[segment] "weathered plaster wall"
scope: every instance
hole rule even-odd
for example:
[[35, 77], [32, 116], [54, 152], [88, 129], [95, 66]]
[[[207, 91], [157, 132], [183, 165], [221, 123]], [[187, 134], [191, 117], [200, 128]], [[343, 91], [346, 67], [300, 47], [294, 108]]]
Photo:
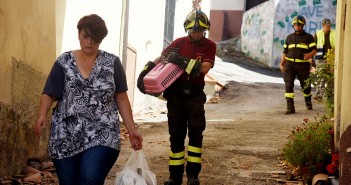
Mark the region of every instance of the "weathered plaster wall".
[[343, 133], [348, 127], [351, 123], [351, 103], [350, 99], [351, 95], [351, 85], [350, 81], [351, 77], [351, 64], [350, 60], [351, 56], [351, 21], [351, 0], [339, 0], [337, 7], [337, 22], [336, 36], [337, 38], [336, 42], [335, 61], [335, 88], [334, 107], [335, 129], [337, 138], [337, 142]]
[[[46, 153], [48, 132], [43, 134], [41, 138], [34, 136], [34, 126], [41, 92], [47, 76], [56, 57], [56, 27], [59, 31], [63, 26], [56, 25], [55, 6], [61, 3], [65, 3], [65, 0], [55, 1], [55, 2], [44, 0], [0, 0], [0, 90], [0, 171], [0, 176], [18, 174], [26, 161], [27, 157], [45, 157]], [[65, 11], [61, 7], [60, 11]]]
[[11, 58], [14, 57], [23, 61], [41, 72], [46, 73], [51, 69], [52, 63], [50, 63], [55, 57], [55, 11], [55, 4], [50, 1], [42, 0], [30, 0], [26, 1], [20, 0], [14, 0], [10, 1], [4, 0], [0, 0], [0, 71], [0, 85], [1, 89], [0, 97], [0, 101], [8, 104], [12, 104], [11, 100], [12, 96], [10, 91], [11, 81]]
[[48, 127], [40, 138], [34, 135], [34, 124], [38, 108], [38, 101], [41, 93], [40, 93], [46, 79], [46, 75], [29, 66], [22, 61], [13, 58], [11, 63], [12, 67], [11, 89], [13, 100], [13, 106], [0, 102], [0, 162], [0, 177], [7, 175], [12, 175], [20, 173], [28, 157], [44, 157], [46, 153], [47, 143], [50, 129]]
[[[321, 22], [323, 18], [327, 18], [331, 19], [335, 28], [336, 6], [336, 0], [315, 0], [311, 1], [303, 0], [271, 0], [245, 12], [244, 16], [241, 35], [242, 35], [242, 49], [245, 53], [272, 68], [279, 68], [280, 59], [283, 49], [282, 47], [285, 41], [287, 35], [293, 32], [293, 28], [291, 22], [295, 15], [300, 14], [306, 18], [307, 23], [304, 28], [309, 33], [314, 34], [317, 30], [321, 28]], [[273, 45], [271, 47], [267, 45]]]

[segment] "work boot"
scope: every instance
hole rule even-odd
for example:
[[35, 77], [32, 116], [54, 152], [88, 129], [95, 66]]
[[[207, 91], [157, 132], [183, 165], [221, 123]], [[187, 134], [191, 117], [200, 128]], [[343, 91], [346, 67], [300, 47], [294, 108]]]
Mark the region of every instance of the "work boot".
[[200, 182], [198, 178], [188, 178], [187, 185], [200, 185]]
[[183, 175], [179, 173], [180, 174], [176, 173], [171, 173], [169, 178], [170, 179], [166, 181], [165, 180], [164, 185], [181, 185], [182, 183], [182, 181]]
[[305, 97], [306, 106], [307, 110], [312, 110], [313, 107], [312, 106], [311, 96], [307, 97]]
[[286, 98], [287, 102], [287, 109], [285, 113], [286, 114], [294, 114], [295, 113], [294, 100], [293, 98]]
[[164, 185], [181, 185], [182, 184], [181, 180], [180, 182], [173, 179], [170, 179], [166, 181], [165, 180]]

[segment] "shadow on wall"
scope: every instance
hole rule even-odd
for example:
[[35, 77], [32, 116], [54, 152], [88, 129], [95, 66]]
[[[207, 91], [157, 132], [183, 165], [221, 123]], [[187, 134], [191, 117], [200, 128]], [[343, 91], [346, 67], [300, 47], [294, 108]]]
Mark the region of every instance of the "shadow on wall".
[[47, 77], [33, 68], [14, 58], [12, 58], [12, 85], [11, 89], [12, 99], [12, 105], [8, 105], [0, 102], [0, 159], [0, 177], [13, 175], [16, 174], [20, 174], [22, 168], [28, 157], [33, 157], [33, 156], [42, 158], [46, 157], [46, 150], [50, 127], [48, 127], [40, 138], [35, 136], [34, 131], [34, 127], [39, 105], [40, 96]]

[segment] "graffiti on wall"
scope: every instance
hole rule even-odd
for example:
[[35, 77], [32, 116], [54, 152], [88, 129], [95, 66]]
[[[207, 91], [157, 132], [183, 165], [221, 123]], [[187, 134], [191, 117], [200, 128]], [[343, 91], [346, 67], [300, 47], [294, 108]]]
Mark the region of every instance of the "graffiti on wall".
[[262, 17], [261, 19], [259, 12], [258, 14], [253, 14], [245, 20], [246, 24], [251, 26], [250, 30], [246, 30], [243, 32], [245, 36], [252, 38], [253, 37], [260, 37], [261, 35], [262, 30], [261, 28], [261, 24], [263, 21]]
[[242, 52], [256, 60], [257, 60], [263, 63], [267, 63], [267, 59], [271, 55], [271, 51], [272, 45], [269, 41], [273, 32], [272, 23], [273, 25], [273, 19], [266, 19], [271, 15], [272, 15], [270, 11], [266, 11], [269, 7], [273, 7], [272, 3], [268, 2], [262, 4], [255, 9], [257, 10], [251, 10], [245, 13], [244, 17], [241, 31], [242, 45]]
[[332, 28], [336, 29], [335, 28], [336, 10], [336, 0], [315, 0], [311, 1], [303, 0], [295, 1], [297, 0], [287, 0], [283, 1], [281, 0], [278, 5], [276, 9], [274, 25], [273, 44], [273, 62], [272, 66], [278, 67], [280, 62], [281, 54], [283, 50], [282, 47], [288, 34], [295, 32], [291, 23], [294, 17], [299, 14], [305, 17], [306, 21], [306, 25], [304, 27], [305, 31], [313, 35], [314, 35], [317, 30], [321, 29], [321, 21], [325, 18], [329, 18], [332, 22]]
[[333, 22], [332, 26], [335, 30], [336, 10], [336, 6], [337, 0], [275, 0], [280, 2], [274, 3], [274, 0], [270, 0], [244, 13], [243, 18], [243, 22], [241, 28], [242, 52], [272, 68], [279, 68], [280, 61], [285, 41], [287, 35], [294, 32], [293, 27], [291, 23], [294, 17], [299, 14], [305, 17], [307, 22], [304, 27], [305, 31], [313, 35], [319, 29], [321, 29], [321, 22], [324, 18], [328, 18]]

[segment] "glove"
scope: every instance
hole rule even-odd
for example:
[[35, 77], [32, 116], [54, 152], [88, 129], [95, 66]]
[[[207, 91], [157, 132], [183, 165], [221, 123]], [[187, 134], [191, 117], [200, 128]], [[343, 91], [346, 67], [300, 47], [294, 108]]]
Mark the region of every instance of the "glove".
[[144, 68], [139, 75], [137, 81], [137, 86], [141, 93], [146, 94], [145, 90], [144, 85], [143, 79], [149, 71], [151, 71], [156, 65], [156, 64], [150, 61], [144, 66]]
[[173, 63], [177, 65], [185, 71], [189, 76], [193, 78], [199, 75], [201, 68], [202, 64], [199, 60], [195, 59], [190, 59], [186, 58], [175, 52], [172, 52], [167, 55], [166, 60], [171, 63]]

